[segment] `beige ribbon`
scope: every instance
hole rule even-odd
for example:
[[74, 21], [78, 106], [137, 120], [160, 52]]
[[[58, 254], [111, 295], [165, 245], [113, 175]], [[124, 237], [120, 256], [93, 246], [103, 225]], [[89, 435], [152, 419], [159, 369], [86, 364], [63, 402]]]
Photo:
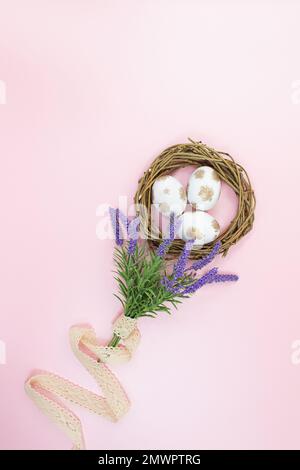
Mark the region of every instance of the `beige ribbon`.
[[112, 421], [117, 421], [129, 410], [130, 403], [122, 386], [115, 376], [106, 365], [126, 362], [130, 360], [139, 342], [140, 334], [136, 326], [136, 320], [122, 315], [114, 324], [114, 333], [121, 337], [121, 342], [115, 347], [99, 346], [95, 332], [92, 328], [75, 326], [70, 329], [70, 343], [75, 356], [93, 377], [102, 390], [103, 396], [98, 395], [67, 380], [51, 373], [45, 372], [32, 376], [25, 382], [25, 390], [29, 396], [45, 415], [55, 422], [73, 442], [73, 449], [85, 449], [82, 427], [80, 420], [70, 409], [66, 407], [60, 399], [62, 398], [81, 406]]

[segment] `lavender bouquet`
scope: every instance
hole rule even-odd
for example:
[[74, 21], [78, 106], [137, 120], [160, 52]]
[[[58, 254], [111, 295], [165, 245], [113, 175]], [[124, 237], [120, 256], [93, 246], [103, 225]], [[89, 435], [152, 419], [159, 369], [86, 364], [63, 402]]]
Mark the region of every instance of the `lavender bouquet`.
[[[115, 257], [116, 269], [115, 276], [119, 289], [117, 296], [123, 306], [123, 314], [114, 323], [112, 340], [106, 345], [100, 344], [93, 328], [88, 325], [74, 325], [69, 332], [70, 343], [75, 356], [95, 380], [102, 390], [102, 395], [98, 395], [64, 378], [45, 371], [32, 374], [26, 381], [25, 388], [27, 393], [37, 406], [71, 438], [74, 449], [85, 449], [82, 426], [79, 418], [67, 407], [62, 404], [61, 399], [68, 400], [112, 421], [117, 421], [129, 411], [130, 403], [126, 393], [115, 375], [111, 371], [108, 366], [130, 360], [139, 342], [140, 334], [136, 324], [139, 317], [155, 317], [160, 312], [170, 313], [172, 306], [177, 307], [181, 300], [190, 296], [205, 285], [217, 282], [237, 281], [238, 276], [230, 274], [220, 274], [215, 267], [198, 276], [199, 271], [207, 266], [215, 257], [220, 249], [220, 243], [216, 243], [210, 253], [200, 260], [188, 265], [188, 258], [194, 243], [192, 239], [186, 243], [178, 259], [172, 266], [168, 266], [166, 255], [175, 237], [179, 222], [172, 214], [170, 218], [168, 238], [164, 239], [155, 252], [148, 250], [146, 245], [139, 240], [138, 232], [140, 221], [136, 218], [130, 221], [117, 209], [111, 209], [110, 213], [116, 242]], [[126, 241], [124, 236], [126, 230]]]
[[[178, 259], [170, 271], [165, 257], [178, 229], [178, 221], [172, 213], [170, 219], [168, 238], [164, 239], [155, 252], [149, 251], [146, 246], [140, 243], [138, 239], [139, 217], [129, 221], [120, 210], [110, 208], [110, 215], [116, 243], [114, 258], [116, 266], [115, 278], [118, 284], [119, 292], [116, 296], [121, 302], [125, 316], [134, 319], [141, 317], [155, 317], [160, 311], [170, 314], [172, 306], [176, 308], [181, 303], [183, 298], [187, 298], [207, 284], [237, 281], [239, 276], [232, 274], [219, 274], [218, 268], [214, 267], [199, 275], [200, 271], [213, 261], [222, 246], [218, 241], [207, 256], [188, 266], [189, 254], [193, 246], [194, 240], [187, 241]], [[120, 338], [115, 332], [108, 346], [115, 346], [120, 342]], [[126, 240], [123, 234], [126, 230]]]

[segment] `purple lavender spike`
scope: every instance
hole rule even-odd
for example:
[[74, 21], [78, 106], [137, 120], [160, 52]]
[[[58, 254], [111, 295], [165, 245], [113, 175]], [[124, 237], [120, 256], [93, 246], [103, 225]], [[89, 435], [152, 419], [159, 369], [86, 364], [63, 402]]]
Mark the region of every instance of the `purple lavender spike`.
[[167, 276], [164, 276], [161, 280], [161, 284], [169, 291], [171, 291], [172, 286], [172, 282], [171, 281]]
[[123, 244], [122, 233], [120, 226], [119, 219], [119, 209], [109, 208], [109, 212], [111, 220], [111, 222], [117, 245], [120, 246]]
[[172, 212], [170, 216], [169, 233], [169, 238], [170, 240], [174, 240], [175, 234], [175, 214], [173, 213]]
[[211, 282], [234, 282], [238, 280], [240, 278], [236, 275], [232, 274], [217, 274]]
[[208, 255], [192, 264], [188, 270], [192, 269], [196, 271], [197, 270], [201, 269], [208, 264], [212, 262], [212, 261], [216, 256], [219, 252], [221, 247], [221, 243], [219, 240], [213, 247], [211, 251]]
[[181, 222], [176, 218], [174, 213], [171, 213], [170, 218], [170, 222], [168, 230], [169, 232], [169, 238], [165, 239], [159, 246], [156, 252], [157, 256], [161, 257], [161, 258], [166, 254], [167, 250], [174, 239], [177, 231]]
[[160, 244], [156, 251], [156, 255], [159, 257], [163, 258], [167, 250], [167, 249], [171, 243], [171, 241], [170, 239], [166, 239]]
[[137, 230], [140, 223], [140, 221], [139, 216], [131, 221], [128, 227], [128, 234], [130, 239], [128, 249], [128, 254], [131, 255], [134, 253], [138, 240], [138, 235], [139, 237], [138, 230]]
[[216, 274], [217, 276], [218, 268], [212, 268], [212, 269], [198, 279], [191, 285], [186, 288], [182, 293], [183, 294], [191, 294], [195, 292], [206, 284], [214, 281]]
[[172, 279], [170, 279], [166, 276], [165, 276], [161, 279], [161, 283], [165, 288], [166, 290], [174, 294], [177, 293], [179, 293], [181, 289], [180, 286], [178, 286], [174, 287], [173, 283], [174, 284]]
[[135, 251], [135, 249], [137, 245], [137, 240], [133, 239], [130, 239], [128, 247], [128, 253], [131, 257]]
[[173, 281], [175, 281], [183, 276], [187, 261], [188, 261], [189, 254], [192, 248], [194, 241], [195, 240], [190, 240], [186, 242], [181, 254], [175, 266], [174, 265], [173, 276]]

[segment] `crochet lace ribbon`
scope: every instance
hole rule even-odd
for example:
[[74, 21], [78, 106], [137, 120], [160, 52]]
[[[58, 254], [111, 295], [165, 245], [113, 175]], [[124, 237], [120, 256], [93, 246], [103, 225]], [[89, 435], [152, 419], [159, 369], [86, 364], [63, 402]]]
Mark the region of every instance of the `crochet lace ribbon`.
[[70, 343], [75, 356], [94, 378], [102, 391], [103, 396], [98, 395], [63, 378], [48, 372], [43, 372], [32, 376], [25, 382], [25, 390], [29, 396], [45, 415], [55, 422], [73, 442], [73, 449], [85, 449], [82, 427], [79, 418], [68, 408], [64, 405], [61, 399], [65, 399], [83, 407], [112, 421], [117, 421], [129, 410], [130, 403], [126, 394], [120, 383], [107, 365], [126, 362], [130, 359], [139, 342], [140, 334], [136, 326], [136, 320], [122, 315], [114, 324], [114, 333], [120, 337], [122, 341], [115, 347], [99, 346], [95, 332], [92, 328], [75, 326], [70, 329]]

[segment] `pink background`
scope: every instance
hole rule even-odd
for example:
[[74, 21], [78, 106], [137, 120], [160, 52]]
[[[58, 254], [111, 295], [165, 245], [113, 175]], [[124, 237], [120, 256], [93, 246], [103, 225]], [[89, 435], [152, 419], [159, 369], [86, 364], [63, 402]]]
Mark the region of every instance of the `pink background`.
[[96, 238], [96, 208], [102, 203], [117, 204], [119, 195], [133, 196], [137, 181], [154, 157], [167, 146], [194, 138], [233, 154], [248, 170], [258, 198], [255, 229], [217, 265], [240, 276], [239, 284], [207, 287], [172, 315], [140, 321], [143, 342], [131, 363], [115, 369], [132, 401], [132, 410], [116, 425], [80, 409], [75, 410], [82, 417], [88, 449], [177, 448], [300, 448], [300, 366], [291, 365], [291, 343], [300, 338], [299, 295], [299, 150], [300, 107], [293, 93], [293, 83], [300, 78], [299, 46], [300, 42], [300, 4], [296, 1], [182, 1], [174, 0], [60, 1], [0, 1], [0, 77], [7, 85], [7, 105], [0, 105], [1, 179], [1, 309], [0, 338], [6, 343], [7, 363], [1, 366], [0, 447], [7, 449], [68, 449], [71, 443], [35, 407], [22, 390], [24, 381], [33, 368], [49, 369], [97, 392], [96, 386], [73, 356], [68, 344], [68, 327], [79, 322], [91, 322], [102, 339], [108, 339], [119, 304], [112, 294], [116, 287], [111, 273], [113, 243]]

